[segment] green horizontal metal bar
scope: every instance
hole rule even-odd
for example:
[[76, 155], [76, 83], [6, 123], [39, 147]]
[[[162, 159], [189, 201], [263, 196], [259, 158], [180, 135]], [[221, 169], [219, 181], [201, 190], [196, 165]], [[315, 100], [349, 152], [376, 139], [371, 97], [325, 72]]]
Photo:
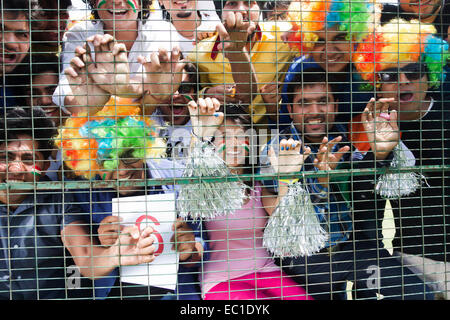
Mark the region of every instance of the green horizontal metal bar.
[[160, 179], [148, 179], [145, 181], [100, 181], [96, 180], [92, 181], [82, 180], [84, 181], [54, 181], [34, 182], [0, 183], [0, 190], [8, 189], [11, 190], [58, 190], [93, 189], [110, 188], [115, 185], [124, 186], [144, 186], [167, 185], [177, 185], [198, 183], [202, 182], [213, 183], [217, 183], [239, 181], [257, 181], [270, 180], [282, 178], [294, 178], [300, 175], [303, 177], [314, 178], [330, 176], [341, 177], [350, 175], [354, 176], [382, 174], [389, 170], [392, 172], [425, 172], [450, 171], [450, 166], [423, 166], [421, 167], [413, 167], [397, 168], [394, 170], [387, 168], [378, 168], [342, 170], [296, 172], [288, 174], [254, 174], [233, 175], [222, 177], [187, 177]]

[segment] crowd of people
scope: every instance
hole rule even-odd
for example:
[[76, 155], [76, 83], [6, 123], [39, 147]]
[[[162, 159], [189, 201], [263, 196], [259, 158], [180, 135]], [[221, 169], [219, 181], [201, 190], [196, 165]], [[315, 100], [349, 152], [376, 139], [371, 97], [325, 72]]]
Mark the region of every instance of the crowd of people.
[[[90, 12], [85, 19], [70, 21], [71, 0], [1, 0], [0, 109], [0, 298], [5, 300], [70, 299], [211, 300], [325, 300], [374, 299], [417, 300], [449, 299], [450, 287], [449, 240], [450, 136], [449, 34], [450, 4], [444, 0], [403, 0], [399, 3], [385, 4], [370, 0], [294, 0], [290, 1], [176, 0], [83, 0]], [[173, 195], [175, 212], [169, 242], [164, 244], [176, 253], [175, 286], [138, 281], [124, 274], [127, 266], [153, 266], [161, 257], [162, 240], [156, 224], [124, 223], [125, 216], [115, 209], [119, 201], [157, 195]], [[391, 208], [395, 232], [392, 240], [385, 235], [386, 207]], [[163, 206], [156, 201], [147, 203], [154, 211]], [[144, 277], [151, 278], [153, 269], [145, 268]]]

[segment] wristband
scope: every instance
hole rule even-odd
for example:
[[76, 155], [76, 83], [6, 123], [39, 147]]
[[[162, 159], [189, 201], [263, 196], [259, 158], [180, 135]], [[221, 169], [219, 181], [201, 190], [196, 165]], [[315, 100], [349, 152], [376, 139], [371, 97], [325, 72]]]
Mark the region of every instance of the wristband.
[[299, 181], [299, 179], [298, 178], [295, 178], [291, 179], [279, 179], [279, 183], [282, 185], [291, 185]]

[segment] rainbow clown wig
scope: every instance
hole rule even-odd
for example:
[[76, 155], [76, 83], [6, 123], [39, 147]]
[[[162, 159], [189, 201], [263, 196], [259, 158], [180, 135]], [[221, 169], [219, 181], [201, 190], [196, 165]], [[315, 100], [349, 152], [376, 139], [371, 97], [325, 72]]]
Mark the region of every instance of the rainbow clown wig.
[[435, 35], [436, 31], [434, 25], [421, 23], [416, 20], [407, 21], [400, 19], [395, 19], [384, 25], [378, 27], [376, 31], [368, 36], [363, 42], [359, 44], [352, 58], [354, 64], [362, 79], [367, 80], [371, 86], [375, 85], [377, 72], [390, 68], [397, 67], [399, 63], [416, 62], [425, 63], [428, 73], [429, 88], [437, 88], [445, 79], [445, 73], [443, 70], [450, 56], [448, 43]]
[[158, 130], [153, 126], [153, 122], [146, 117], [141, 116], [140, 106], [128, 105], [121, 105], [119, 109], [113, 103], [106, 105], [103, 109], [93, 116], [89, 116], [85, 113], [74, 115], [66, 120], [64, 127], [61, 127], [55, 140], [56, 145], [61, 149], [64, 162], [77, 175], [89, 179], [93, 178], [103, 170], [112, 170], [118, 168], [120, 158], [125, 152], [132, 150], [132, 157], [144, 159], [149, 158], [159, 158], [165, 156], [166, 145], [163, 139], [158, 137]]
[[374, 30], [379, 21], [381, 9], [380, 5], [370, 0], [332, 0], [328, 1], [318, 0], [306, 0], [302, 1], [292, 1], [289, 7], [288, 14], [288, 20], [292, 25], [291, 31], [288, 38], [290, 46], [298, 49], [302, 54], [307, 53], [313, 49], [318, 39], [317, 31], [319, 31], [337, 26], [338, 30], [347, 32], [347, 40], [360, 41], [369, 32]]

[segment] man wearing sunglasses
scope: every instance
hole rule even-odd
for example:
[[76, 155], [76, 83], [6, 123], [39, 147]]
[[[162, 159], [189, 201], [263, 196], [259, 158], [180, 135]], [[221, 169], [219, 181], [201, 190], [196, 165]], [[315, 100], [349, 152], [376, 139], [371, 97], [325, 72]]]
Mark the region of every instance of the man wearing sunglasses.
[[387, 68], [376, 75], [379, 85], [379, 89], [376, 95], [380, 98], [391, 98], [397, 101], [397, 109], [395, 105], [392, 107], [401, 111], [399, 114], [400, 121], [417, 120], [423, 116], [430, 107], [432, 96], [429, 92], [429, 84], [427, 75], [428, 71], [426, 64], [421, 62], [406, 62], [398, 64], [398, 67]]
[[[396, 230], [393, 243], [394, 254], [399, 256], [400, 260], [432, 286], [435, 292], [448, 299], [450, 283], [447, 284], [450, 257], [449, 253], [450, 233], [449, 197], [450, 173], [444, 169], [429, 170], [430, 166], [448, 166], [450, 162], [449, 105], [445, 66], [448, 60], [448, 43], [435, 35], [437, 30], [431, 25], [422, 24], [417, 21], [396, 20], [382, 26], [372, 38], [368, 38], [358, 48], [354, 56], [356, 64], [361, 76], [375, 85], [376, 99], [387, 98], [391, 100], [389, 109], [398, 111], [399, 127], [401, 140], [408, 149], [407, 158], [408, 166], [421, 167], [417, 171], [421, 176], [418, 187], [407, 195], [396, 196], [389, 199], [393, 212]], [[384, 210], [372, 212], [360, 211], [355, 219], [361, 222], [368, 237], [381, 237], [381, 222], [384, 216]], [[360, 193], [354, 193], [355, 202], [365, 203]], [[385, 199], [378, 196], [377, 207], [384, 208]], [[360, 151], [365, 151], [363, 144], [353, 139]], [[376, 36], [378, 44], [371, 43]], [[353, 125], [353, 133], [358, 132]]]

